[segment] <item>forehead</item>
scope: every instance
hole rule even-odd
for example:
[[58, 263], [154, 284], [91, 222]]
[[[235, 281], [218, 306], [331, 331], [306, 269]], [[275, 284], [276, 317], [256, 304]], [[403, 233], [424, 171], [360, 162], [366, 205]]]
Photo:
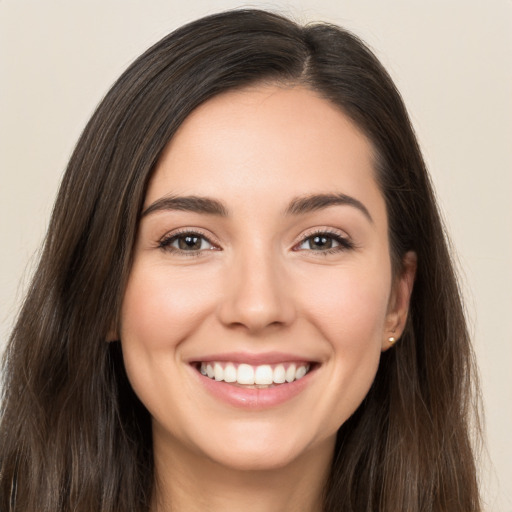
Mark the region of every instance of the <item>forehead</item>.
[[170, 194], [191, 194], [212, 196], [234, 202], [238, 200], [262, 204], [266, 201], [273, 204], [304, 194], [337, 192], [350, 195], [383, 208], [383, 200], [374, 178], [373, 149], [368, 139], [340, 109], [314, 92], [303, 87], [259, 86], [224, 93], [204, 103], [189, 115], [163, 152], [150, 183], [146, 200], [146, 206], [161, 197]]

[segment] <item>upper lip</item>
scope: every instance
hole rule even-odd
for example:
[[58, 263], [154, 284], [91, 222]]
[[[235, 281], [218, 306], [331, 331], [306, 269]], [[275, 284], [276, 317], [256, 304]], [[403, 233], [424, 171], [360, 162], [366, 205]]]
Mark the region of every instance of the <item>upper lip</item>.
[[241, 352], [232, 352], [230, 353], [210, 354], [191, 359], [190, 359], [189, 363], [208, 362], [223, 362], [244, 363], [256, 366], [266, 364], [276, 364], [290, 362], [298, 363], [297, 362], [313, 363], [315, 361], [310, 358], [296, 354], [279, 352], [253, 353]]

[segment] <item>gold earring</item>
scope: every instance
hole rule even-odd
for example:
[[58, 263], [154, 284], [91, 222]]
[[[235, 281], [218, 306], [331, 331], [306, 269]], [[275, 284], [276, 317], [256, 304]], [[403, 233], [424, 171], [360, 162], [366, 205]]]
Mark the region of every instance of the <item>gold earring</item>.
[[395, 337], [390, 337], [389, 336], [388, 341], [391, 347], [392, 346], [396, 343], [397, 339], [396, 341]]

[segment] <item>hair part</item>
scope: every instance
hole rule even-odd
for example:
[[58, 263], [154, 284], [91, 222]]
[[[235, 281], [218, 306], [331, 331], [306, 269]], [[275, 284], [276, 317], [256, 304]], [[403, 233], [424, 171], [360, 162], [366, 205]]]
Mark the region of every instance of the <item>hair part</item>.
[[105, 343], [107, 333], [117, 324], [147, 185], [161, 153], [183, 121], [199, 105], [222, 92], [263, 83], [304, 85], [338, 106], [370, 140], [375, 150], [375, 174], [386, 202], [393, 269], [400, 273], [403, 254], [413, 249], [419, 258], [408, 323], [399, 345], [383, 354], [374, 385], [356, 412], [339, 430], [331, 475], [325, 491], [325, 511], [419, 511], [480, 512], [473, 453], [468, 431], [474, 375], [472, 354], [457, 283], [431, 184], [403, 102], [389, 75], [368, 48], [353, 34], [330, 24], [298, 25], [280, 16], [259, 10], [236, 10], [209, 16], [180, 28], [147, 50], [118, 80], [96, 110], [76, 146], [59, 191], [40, 262], [5, 353], [0, 448], [0, 509], [15, 512], [28, 510], [90, 512], [149, 511], [154, 482], [150, 415], [132, 391], [124, 369], [120, 343]]

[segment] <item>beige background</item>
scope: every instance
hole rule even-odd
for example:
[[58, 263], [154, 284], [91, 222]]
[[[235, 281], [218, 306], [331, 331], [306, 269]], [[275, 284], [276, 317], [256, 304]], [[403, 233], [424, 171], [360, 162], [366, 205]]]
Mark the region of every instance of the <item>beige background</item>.
[[485, 406], [489, 457], [480, 462], [488, 512], [512, 512], [512, 255], [512, 0], [367, 0], [308, 0], [241, 3], [235, 0], [104, 0], [100, 1], [0, 0], [0, 348], [5, 342], [43, 238], [59, 180], [77, 138], [96, 104], [119, 74], [145, 48], [182, 23], [221, 9], [244, 6], [261, 6], [292, 15], [300, 21], [325, 20], [339, 23], [361, 35], [375, 50], [393, 76], [406, 101], [437, 188], [439, 198], [460, 262], [461, 274], [481, 372]]

